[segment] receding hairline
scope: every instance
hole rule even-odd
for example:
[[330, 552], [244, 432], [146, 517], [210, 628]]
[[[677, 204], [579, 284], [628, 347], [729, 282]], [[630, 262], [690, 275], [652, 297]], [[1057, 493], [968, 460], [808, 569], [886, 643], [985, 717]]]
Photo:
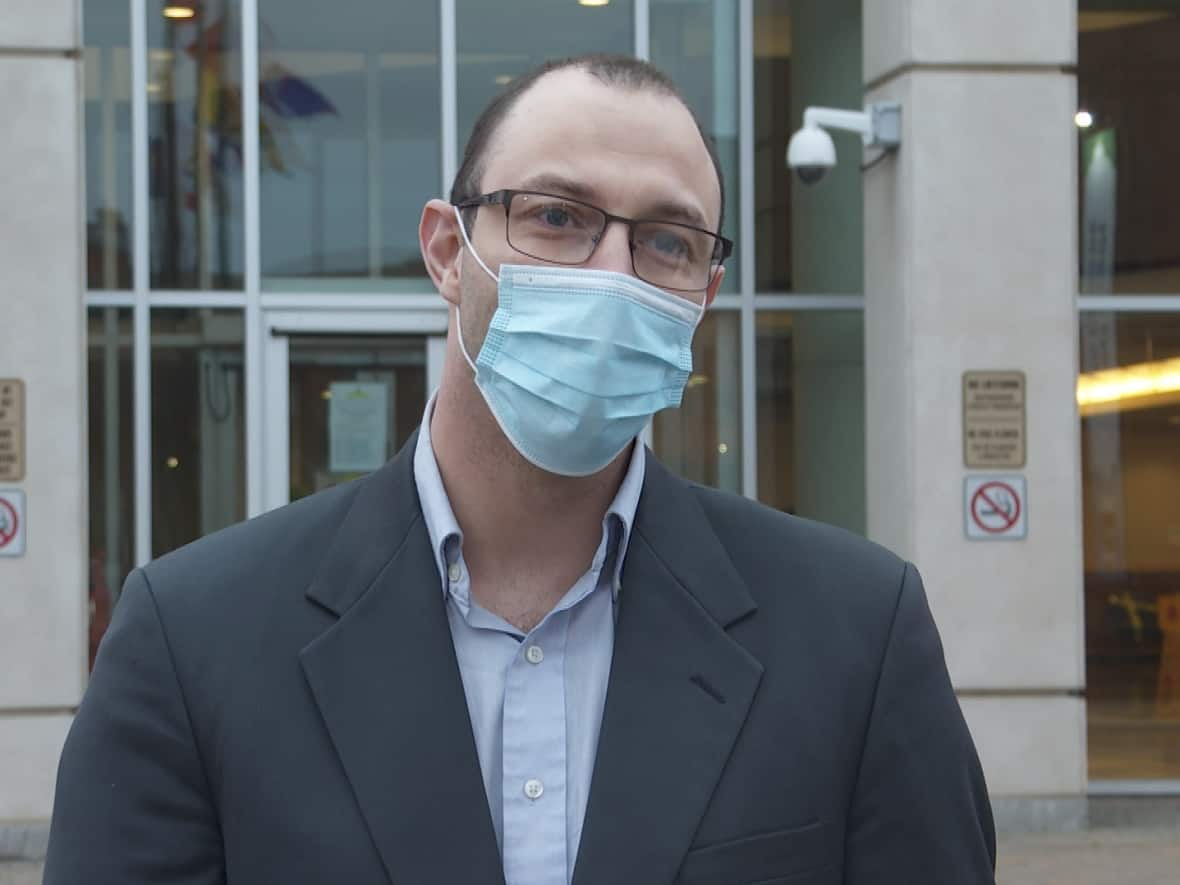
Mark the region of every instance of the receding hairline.
[[[555, 74], [579, 72], [605, 88], [635, 94], [647, 94], [672, 99], [683, 108], [699, 137], [714, 171], [718, 199], [717, 230], [721, 231], [725, 212], [725, 189], [723, 172], [714, 148], [695, 114], [673, 80], [650, 63], [627, 56], [587, 55], [547, 63], [523, 75], [521, 88], [493, 99], [480, 115], [468, 140], [460, 167], [452, 184], [451, 197], [453, 202], [478, 196], [491, 157], [499, 150], [501, 130], [516, 111], [521, 100], [533, 92], [535, 87]], [[478, 148], [478, 156], [471, 157], [473, 148]], [[497, 102], [503, 102], [502, 107], [495, 109]]]

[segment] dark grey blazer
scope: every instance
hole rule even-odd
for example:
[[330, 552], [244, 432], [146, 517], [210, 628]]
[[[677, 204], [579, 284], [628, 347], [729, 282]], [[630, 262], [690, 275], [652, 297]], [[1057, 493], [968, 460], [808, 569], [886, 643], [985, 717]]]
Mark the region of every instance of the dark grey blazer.
[[[371, 476], [210, 536], [130, 575], [62, 756], [45, 878], [47, 885], [346, 883], [497, 885], [504, 881], [442, 595], [412, 474], [413, 439], [393, 461]], [[624, 570], [609, 688], [574, 883], [579, 884], [971, 885], [993, 882], [995, 833], [982, 773], [950, 683], [919, 577], [912, 567], [863, 539], [680, 480], [651, 457]]]

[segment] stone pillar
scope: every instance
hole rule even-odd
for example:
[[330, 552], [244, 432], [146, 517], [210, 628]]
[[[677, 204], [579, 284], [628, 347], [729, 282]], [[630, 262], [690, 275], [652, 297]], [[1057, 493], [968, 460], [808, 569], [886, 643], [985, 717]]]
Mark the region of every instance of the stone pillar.
[[[897, 155], [864, 174], [867, 493], [869, 535], [917, 563], [923, 573], [951, 672], [1001, 814], [1037, 815], [1040, 823], [1065, 827], [1081, 822], [1086, 778], [1079, 444], [1075, 396], [1078, 345], [1075, 104], [1076, 0], [863, 0], [865, 101], [894, 100], [903, 105], [903, 142]], [[963, 453], [961, 384], [964, 370], [1022, 370], [1027, 376], [1027, 464], [1016, 471], [1027, 478], [1028, 535], [1026, 540], [973, 542], [965, 539], [964, 475]]]
[[26, 396], [26, 474], [15, 486], [27, 497], [26, 553], [18, 558], [0, 558], [0, 830], [14, 821], [45, 819], [50, 815], [57, 759], [85, 683], [87, 662], [87, 543], [85, 354], [80, 29], [78, 0], [0, 0], [0, 119], [5, 120], [0, 149], [0, 378], [22, 378]]

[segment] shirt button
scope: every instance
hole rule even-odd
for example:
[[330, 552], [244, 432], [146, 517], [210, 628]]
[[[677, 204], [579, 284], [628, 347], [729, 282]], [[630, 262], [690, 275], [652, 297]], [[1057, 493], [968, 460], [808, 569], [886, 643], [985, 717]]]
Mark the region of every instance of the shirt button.
[[448, 569], [448, 577], [451, 582], [458, 582], [462, 577], [463, 572], [460, 563], [451, 563]]
[[535, 665], [541, 663], [544, 659], [544, 653], [542, 648], [536, 645], [533, 645], [528, 648], [526, 652], [526, 658], [528, 662]]
[[531, 800], [537, 800], [543, 795], [544, 787], [541, 781], [536, 779], [529, 779], [524, 785], [524, 794]]

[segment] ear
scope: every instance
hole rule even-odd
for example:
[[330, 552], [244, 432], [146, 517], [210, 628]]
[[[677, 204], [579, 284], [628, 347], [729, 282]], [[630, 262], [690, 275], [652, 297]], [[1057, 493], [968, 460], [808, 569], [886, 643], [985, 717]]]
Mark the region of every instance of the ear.
[[458, 307], [460, 295], [459, 283], [463, 242], [455, 212], [450, 203], [440, 199], [432, 199], [424, 206], [419, 227], [419, 238], [420, 250], [427, 270], [438, 291], [449, 304]]
[[723, 265], [718, 267], [716, 276], [706, 292], [706, 297], [705, 306], [706, 310], [710, 307], [719, 291], [725, 276], [726, 269]]

